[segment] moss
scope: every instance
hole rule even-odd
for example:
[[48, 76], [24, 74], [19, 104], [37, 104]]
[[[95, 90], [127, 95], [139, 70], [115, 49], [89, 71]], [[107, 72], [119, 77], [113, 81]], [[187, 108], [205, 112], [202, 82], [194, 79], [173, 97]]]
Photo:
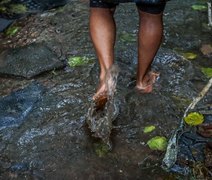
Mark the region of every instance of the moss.
[[12, 4], [8, 7], [10, 7], [10, 10], [9, 10], [11, 13], [22, 14], [27, 12], [27, 7], [25, 5], [21, 4]]
[[0, 5], [6, 4], [10, 2], [12, 0], [1, 0]]
[[120, 40], [124, 42], [132, 43], [137, 41], [136, 35], [131, 33], [124, 32], [120, 34]]
[[0, 13], [5, 13], [7, 10], [7, 8], [3, 6], [0, 6]]
[[98, 156], [99, 157], [103, 157], [108, 154], [109, 150], [109, 149], [108, 145], [101, 143], [97, 143], [93, 146], [95, 146], [95, 151]]

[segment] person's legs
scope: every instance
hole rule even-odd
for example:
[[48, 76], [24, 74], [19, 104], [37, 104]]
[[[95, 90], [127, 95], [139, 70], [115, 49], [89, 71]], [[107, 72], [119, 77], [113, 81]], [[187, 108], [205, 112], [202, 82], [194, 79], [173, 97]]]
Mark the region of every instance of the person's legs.
[[[138, 43], [138, 58], [137, 77], [136, 88], [146, 93], [148, 93], [152, 91], [153, 85], [158, 74], [150, 71], [151, 65], [152, 62], [160, 46], [163, 33], [163, 20], [162, 22], [163, 11], [166, 5], [160, 6], [158, 10], [156, 6], [146, 8], [146, 7], [141, 5], [142, 9], [141, 7], [140, 9], [138, 5], [139, 18], [139, 22]], [[156, 11], [150, 12], [155, 8]]]
[[105, 94], [107, 90], [106, 89], [105, 78], [107, 70], [113, 65], [114, 59], [114, 49], [116, 33], [116, 27], [113, 15], [115, 10], [115, 7], [111, 8], [105, 8], [91, 7], [90, 12], [90, 33], [93, 44], [96, 51], [96, 54], [99, 61], [100, 67], [100, 79], [99, 86], [96, 93], [93, 98], [94, 100], [103, 94]]

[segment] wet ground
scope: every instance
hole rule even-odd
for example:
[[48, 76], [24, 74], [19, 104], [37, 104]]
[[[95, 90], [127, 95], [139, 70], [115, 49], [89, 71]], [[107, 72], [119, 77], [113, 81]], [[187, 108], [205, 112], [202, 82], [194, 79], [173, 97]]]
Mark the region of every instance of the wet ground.
[[[114, 128], [111, 135], [112, 151], [107, 151], [102, 143], [96, 139], [92, 138], [85, 122], [88, 109], [98, 81], [98, 65], [92, 45], [90, 41], [88, 29], [88, 1], [69, 1], [66, 6], [26, 17], [17, 20], [13, 26], [20, 27], [17, 33], [13, 36], [7, 36], [3, 33], [0, 34], [1, 40], [0, 70], [2, 69], [0, 79], [1, 118], [0, 129], [0, 179], [143, 179], [177, 179], [190, 177], [181, 177], [177, 174], [168, 173], [162, 170], [161, 161], [165, 152], [152, 151], [146, 144], [149, 139], [155, 136], [164, 136], [169, 138], [174, 129], [176, 129], [187, 106], [209, 80], [201, 73], [200, 67], [211, 67], [211, 57], [203, 55], [200, 50], [201, 46], [212, 42], [211, 28], [207, 26], [207, 11], [193, 11], [191, 5], [201, 1], [179, 0], [172, 0], [167, 6], [164, 18], [165, 34], [162, 46], [157, 55], [152, 67], [161, 74], [152, 94], [140, 94], [134, 90], [137, 54], [136, 43], [137, 23], [138, 19], [135, 6], [131, 4], [124, 4], [119, 6], [116, 13], [117, 27], [116, 62], [121, 69], [118, 79], [115, 97], [119, 107], [119, 113], [114, 123]], [[29, 46], [33, 48], [31, 57], [36, 59], [38, 53], [40, 59], [47, 58], [46, 53], [42, 55], [40, 46], [45, 47], [50, 55], [64, 65], [47, 68], [39, 68], [34, 62], [31, 69], [19, 64], [19, 66], [13, 65], [14, 71], [10, 67], [5, 65], [5, 57], [10, 48], [16, 48], [10, 61], [15, 62], [17, 51], [20, 57], [26, 57], [22, 49]], [[86, 57], [84, 65], [73, 67], [68, 66], [67, 60], [74, 56]], [[181, 55], [185, 52], [192, 52], [197, 54], [197, 58], [192, 61], [188, 61]], [[149, 125], [156, 125], [156, 130], [146, 135], [142, 130]], [[211, 103], [211, 89], [203, 103]], [[3, 67], [7, 67], [11, 71], [5, 72]], [[19, 69], [24, 67], [24, 73]]]

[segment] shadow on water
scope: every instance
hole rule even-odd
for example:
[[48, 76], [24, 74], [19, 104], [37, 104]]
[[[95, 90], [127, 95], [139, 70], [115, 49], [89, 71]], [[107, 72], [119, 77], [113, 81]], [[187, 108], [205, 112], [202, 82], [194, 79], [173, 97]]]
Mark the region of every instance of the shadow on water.
[[[200, 70], [201, 61], [193, 62], [187, 60], [174, 49], [175, 45], [189, 50], [188, 42], [179, 40], [173, 32], [168, 33], [173, 27], [176, 33], [180, 33], [184, 23], [180, 14], [173, 16], [169, 14], [181, 9], [184, 13], [193, 14], [193, 11], [188, 11], [189, 1], [184, 2], [176, 10], [173, 4], [167, 5], [167, 12], [165, 19], [166, 38], [153, 63], [152, 67], [155, 71], [160, 72], [160, 76], [156, 83], [152, 94], [141, 94], [135, 91], [134, 87], [136, 74], [137, 54], [136, 43], [137, 25], [138, 18], [135, 14], [136, 8], [133, 4], [120, 4], [115, 15], [117, 23], [116, 63], [120, 69], [119, 76], [117, 71], [114, 71], [115, 78], [109, 86], [114, 87], [105, 106], [104, 110], [97, 111], [92, 99], [97, 84], [99, 69], [97, 62], [86, 63], [79, 66], [62, 66], [61, 69], [48, 68], [48, 72], [43, 73], [44, 65], [36, 65], [32, 63], [32, 69], [39, 69], [35, 76], [31, 76], [27, 79], [11, 76], [14, 72], [10, 70], [5, 77], [0, 77], [0, 87], [1, 103], [0, 118], [4, 117], [3, 107], [12, 107], [11, 112], [15, 111], [12, 104], [4, 104], [5, 100], [13, 97], [15, 93], [26, 92], [35, 96], [33, 107], [27, 99], [26, 107], [32, 107], [18, 126], [8, 126], [0, 130], [0, 179], [9, 179], [13, 178], [20, 179], [26, 178], [43, 179], [179, 179], [177, 175], [163, 171], [160, 167], [164, 152], [150, 150], [146, 142], [154, 136], [164, 136], [168, 138], [173, 130], [177, 128], [185, 109], [203, 86], [207, 80]], [[12, 52], [21, 52], [20, 57], [27, 57], [24, 53], [25, 46], [33, 42], [37, 45], [30, 45], [36, 47], [44, 43], [47, 50], [38, 56], [42, 59], [51, 56], [61, 61], [68, 61], [69, 57], [87, 57], [92, 59], [95, 55], [89, 37], [88, 26], [88, 3], [74, 0], [63, 7], [50, 12], [43, 13], [18, 21], [23, 26], [16, 36], [2, 39], [1, 43], [2, 49], [16, 48]], [[202, 37], [206, 43], [206, 37], [210, 38], [207, 33], [201, 35], [200, 29], [196, 29], [191, 32], [192, 40], [197, 41]], [[110, 135], [113, 147], [111, 151], [99, 140], [90, 136], [90, 130], [98, 137], [108, 144]], [[46, 91], [35, 92], [36, 88], [29, 89], [30, 84], [35, 81]], [[28, 96], [24, 95], [22, 102], [17, 101], [21, 115], [25, 106], [25, 100]], [[152, 133], [144, 133], [144, 127], [153, 125], [157, 128]], [[29, 41], [25, 42], [26, 36], [26, 27], [31, 34]], [[31, 36], [35, 31], [40, 31], [35, 37]], [[0, 58], [0, 67], [6, 64]], [[178, 23], [182, 23], [182, 27], [174, 27]], [[36, 53], [44, 48], [35, 48]], [[106, 112], [107, 120], [103, 119]], [[194, 38], [199, 35], [198, 40]], [[176, 18], [173, 25], [173, 18]], [[193, 47], [197, 49], [197, 44]], [[91, 126], [89, 130], [86, 126]], [[99, 128], [103, 126], [108, 128]]]

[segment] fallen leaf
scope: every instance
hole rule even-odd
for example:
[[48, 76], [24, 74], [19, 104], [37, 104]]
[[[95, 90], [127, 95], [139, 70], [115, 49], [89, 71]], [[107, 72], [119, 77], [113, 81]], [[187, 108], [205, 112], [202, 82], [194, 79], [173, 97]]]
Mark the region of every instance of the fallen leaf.
[[212, 68], [203, 68], [202, 66], [201, 70], [205, 76], [208, 76], [206, 77], [211, 78], [212, 76]]
[[192, 9], [195, 10], [197, 10], [202, 11], [207, 10], [207, 6], [203, 5], [192, 5]]
[[84, 56], [80, 57], [82, 56], [76, 56], [74, 57], [70, 57], [68, 58], [68, 62], [69, 66], [73, 67], [80, 66], [87, 64], [88, 64], [92, 61], [94, 60], [92, 59]]
[[152, 125], [145, 127], [143, 131], [145, 133], [149, 133], [155, 130], [156, 127]]
[[185, 52], [187, 53], [183, 53], [183, 57], [189, 60], [191, 60], [196, 59], [197, 55], [197, 54], [190, 52]]
[[147, 142], [148, 145], [150, 149], [154, 150], [158, 150], [162, 151], [166, 150], [167, 144], [167, 139], [165, 137], [161, 136], [156, 136], [154, 137]]
[[8, 36], [12, 36], [16, 34], [20, 29], [20, 27], [16, 26], [11, 26], [6, 30], [5, 34]]
[[201, 114], [197, 112], [191, 112], [193, 113], [189, 113], [184, 119], [184, 120], [188, 125], [192, 126], [196, 126], [203, 123], [204, 119], [204, 116]]

